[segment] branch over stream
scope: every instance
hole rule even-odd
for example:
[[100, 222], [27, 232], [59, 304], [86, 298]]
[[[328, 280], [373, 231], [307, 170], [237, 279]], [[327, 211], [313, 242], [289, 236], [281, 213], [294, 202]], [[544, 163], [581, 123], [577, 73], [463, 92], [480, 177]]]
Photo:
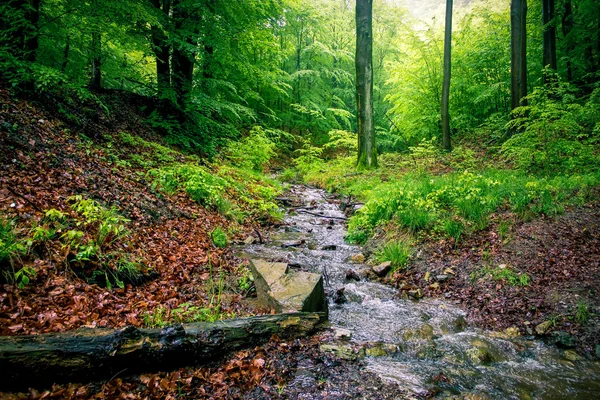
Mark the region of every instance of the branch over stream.
[[71, 332], [39, 335], [0, 337], [0, 368], [2, 375], [0, 390], [22, 390], [32, 386], [39, 387], [61, 382], [87, 381], [108, 379], [116, 373], [125, 370], [126, 374], [166, 370], [187, 365], [200, 365], [219, 358], [232, 351], [266, 342], [274, 335], [284, 338], [296, 337], [309, 334], [319, 329], [327, 318], [326, 313], [288, 313], [227, 320], [213, 323], [194, 323], [174, 325], [163, 329], [141, 329], [130, 326], [119, 330], [99, 328], [81, 328]]

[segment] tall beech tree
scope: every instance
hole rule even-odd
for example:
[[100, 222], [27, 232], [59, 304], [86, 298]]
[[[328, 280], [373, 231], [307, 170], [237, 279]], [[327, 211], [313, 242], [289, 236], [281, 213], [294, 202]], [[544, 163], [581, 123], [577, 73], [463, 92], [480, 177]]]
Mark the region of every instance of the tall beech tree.
[[511, 109], [514, 109], [522, 105], [526, 105], [527, 87], [527, 52], [526, 48], [527, 36], [526, 28], [527, 10], [527, 0], [511, 0], [510, 8], [511, 24]]
[[441, 112], [442, 132], [443, 146], [446, 151], [451, 151], [450, 125], [449, 108], [450, 80], [451, 82], [451, 59], [452, 37], [452, 16], [453, 0], [446, 0], [446, 7], [445, 31], [444, 48], [444, 58], [443, 81], [442, 91]]
[[357, 129], [358, 135], [358, 157], [357, 168], [373, 168], [377, 167], [377, 150], [375, 144], [375, 134], [373, 104], [373, 67], [372, 65], [373, 49], [372, 10], [373, 0], [356, 0], [356, 54], [355, 58], [356, 74]]

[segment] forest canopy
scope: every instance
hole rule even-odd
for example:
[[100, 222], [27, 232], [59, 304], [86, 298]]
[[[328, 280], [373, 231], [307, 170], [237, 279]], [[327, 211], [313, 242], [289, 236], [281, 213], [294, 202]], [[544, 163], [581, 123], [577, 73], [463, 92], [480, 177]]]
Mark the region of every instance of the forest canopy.
[[[81, 98], [92, 98], [97, 90], [122, 90], [158, 100], [146, 110], [148, 122], [162, 131], [169, 142], [212, 157], [230, 140], [237, 140], [254, 126], [263, 126], [267, 139], [277, 142], [279, 152], [288, 153], [307, 146], [316, 146], [327, 158], [346, 151], [346, 147], [335, 148], [331, 143], [340, 140], [352, 142], [357, 128], [355, 92], [355, 3], [348, 0], [259, 0], [235, 2], [220, 0], [88, 0], [9, 0], [0, 5], [0, 68], [3, 80], [16, 90], [55, 94], [72, 90]], [[449, 106], [451, 132], [454, 139], [476, 137], [486, 143], [500, 143], [508, 138], [506, 132], [525, 131], [540, 102], [552, 101], [558, 114], [548, 118], [576, 126], [575, 136], [598, 134], [593, 110], [598, 100], [597, 84], [600, 70], [600, 5], [594, 0], [529, 1], [524, 26], [526, 57], [523, 94], [533, 95], [527, 109], [511, 113], [511, 37], [511, 5], [508, 0], [498, 1], [455, 1], [452, 40], [452, 77]], [[403, 152], [425, 140], [441, 141], [440, 105], [442, 93], [444, 33], [444, 2], [385, 1], [373, 2], [373, 110], [378, 153]], [[576, 107], [580, 115], [569, 113], [569, 119], [559, 112]]]

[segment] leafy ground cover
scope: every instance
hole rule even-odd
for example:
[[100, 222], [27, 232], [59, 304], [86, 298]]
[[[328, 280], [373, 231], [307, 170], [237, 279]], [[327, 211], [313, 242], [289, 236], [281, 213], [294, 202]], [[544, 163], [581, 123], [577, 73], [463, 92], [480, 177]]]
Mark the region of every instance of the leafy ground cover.
[[[157, 325], [184, 320], [215, 319], [258, 312], [244, 298], [248, 288], [241, 289], [236, 281], [245, 274], [238, 261], [227, 251], [230, 242], [244, 236], [253, 225], [270, 222], [279, 215], [273, 199], [281, 189], [277, 183], [254, 171], [246, 171], [234, 165], [201, 164], [197, 157], [186, 155], [161, 143], [159, 136], [148, 128], [133, 101], [128, 105], [121, 104], [118, 96], [105, 95], [101, 100], [107, 105], [81, 115], [77, 107], [61, 108], [59, 100], [44, 107], [41, 102], [16, 99], [3, 88], [0, 92], [1, 157], [0, 190], [0, 266], [2, 271], [0, 297], [0, 335], [16, 335], [62, 331], [84, 326], [111, 327]], [[80, 104], [81, 109], [97, 107], [98, 103]]]

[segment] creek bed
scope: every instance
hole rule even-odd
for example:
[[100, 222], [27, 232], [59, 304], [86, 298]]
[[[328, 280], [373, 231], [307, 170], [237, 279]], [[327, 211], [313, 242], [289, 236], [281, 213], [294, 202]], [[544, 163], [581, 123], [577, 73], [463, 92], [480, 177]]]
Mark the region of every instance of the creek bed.
[[[594, 399], [600, 397], [600, 363], [585, 360], [569, 361], [563, 350], [546, 345], [540, 341], [477, 329], [466, 324], [465, 312], [452, 303], [430, 299], [415, 301], [399, 299], [396, 290], [381, 284], [364, 280], [349, 282], [345, 280], [347, 270], [359, 271], [369, 267], [351, 262], [351, 256], [361, 252], [361, 248], [344, 243], [346, 228], [343, 214], [336, 205], [328, 201], [326, 192], [310, 187], [296, 185], [291, 188], [289, 195], [305, 204], [304, 208], [297, 208], [287, 215], [282, 226], [272, 233], [267, 244], [256, 244], [244, 247], [243, 256], [286, 262], [294, 267], [323, 274], [329, 301], [329, 318], [333, 327], [349, 330], [352, 335], [350, 342], [354, 345], [381, 351], [367, 351], [366, 367], [385, 381], [395, 383], [403, 389], [418, 395], [434, 392], [441, 398], [459, 395], [463, 398], [500, 399]], [[333, 301], [334, 295], [342, 287], [347, 301], [338, 305]]]

